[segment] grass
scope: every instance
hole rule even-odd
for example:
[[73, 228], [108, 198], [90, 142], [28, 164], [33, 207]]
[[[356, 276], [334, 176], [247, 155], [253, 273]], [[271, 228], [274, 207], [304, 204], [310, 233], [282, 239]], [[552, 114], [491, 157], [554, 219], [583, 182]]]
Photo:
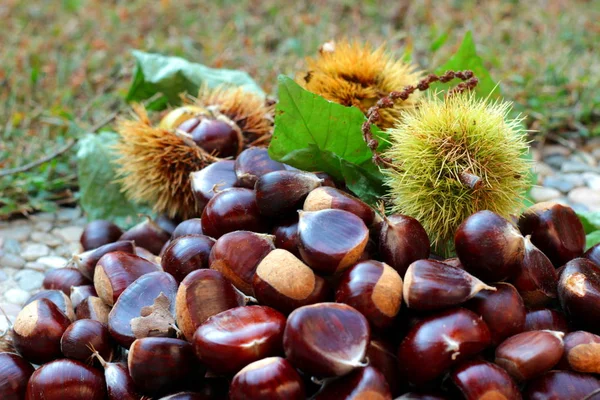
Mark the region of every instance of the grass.
[[[179, 56], [215, 67], [239, 68], [247, 71], [269, 92], [273, 93], [277, 74], [293, 75], [304, 67], [303, 56], [314, 53], [321, 43], [332, 38], [348, 36], [377, 43], [385, 42], [400, 58], [410, 49], [413, 61], [425, 68], [434, 68], [444, 62], [458, 45], [466, 30], [472, 30], [480, 53], [495, 79], [501, 80], [504, 96], [516, 102], [518, 110], [527, 114], [529, 127], [543, 133], [590, 135], [600, 134], [599, 116], [600, 92], [600, 53], [594, 48], [600, 33], [600, 0], [580, 1], [565, 0], [517, 2], [494, 0], [483, 3], [472, 0], [420, 1], [408, 2], [367, 0], [359, 3], [345, 0], [330, 6], [271, 0], [248, 0], [201, 2], [164, 0], [155, 2], [136, 0], [121, 2], [66, 0], [60, 2], [5, 0], [0, 5], [0, 109], [0, 169], [22, 165], [51, 153], [113, 113], [126, 107], [122, 99], [129, 85], [133, 64], [129, 51], [135, 48]], [[56, 201], [66, 203], [76, 200], [76, 181], [73, 160], [76, 151], [72, 150], [50, 162], [27, 172], [0, 178], [0, 216], [56, 207]]]

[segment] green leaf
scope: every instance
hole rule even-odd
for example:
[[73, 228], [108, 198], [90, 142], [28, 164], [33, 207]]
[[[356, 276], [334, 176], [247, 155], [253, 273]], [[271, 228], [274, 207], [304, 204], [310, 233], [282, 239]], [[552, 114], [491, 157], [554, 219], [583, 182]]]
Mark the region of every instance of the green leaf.
[[583, 225], [586, 234], [589, 234], [595, 231], [600, 230], [600, 212], [576, 212]]
[[138, 214], [150, 214], [149, 209], [135, 204], [128, 200], [120, 190], [120, 185], [114, 182], [115, 176], [115, 170], [113, 165], [114, 155], [111, 149], [118, 139], [118, 134], [111, 132], [102, 132], [97, 134], [89, 133], [80, 140], [78, 146], [77, 161], [80, 197], [80, 204], [90, 220], [97, 219], [108, 219], [123, 227], [128, 227], [138, 221]]
[[600, 243], [600, 230], [598, 230], [593, 232], [586, 235], [586, 251], [593, 246], [599, 243]]
[[[362, 137], [361, 127], [366, 118], [358, 108], [347, 107], [328, 101], [321, 97], [305, 90], [288, 77], [281, 75], [278, 79], [279, 100], [276, 110], [274, 134], [268, 151], [272, 158], [304, 170], [326, 172], [335, 178], [345, 180], [348, 188], [365, 201], [374, 204], [385, 192], [383, 185], [383, 176], [377, 167], [371, 161], [372, 154]], [[384, 133], [373, 126], [373, 133], [380, 139], [386, 139]]]
[[158, 93], [162, 93], [159, 97], [146, 106], [150, 109], [157, 110], [166, 107], [168, 103], [176, 104], [180, 102], [179, 94], [186, 92], [195, 96], [200, 88], [204, 83], [209, 87], [214, 87], [223, 84], [230, 84], [236, 86], [240, 86], [249, 91], [263, 95], [263, 91], [246, 72], [235, 70], [209, 68], [201, 64], [193, 63], [179, 57], [171, 57], [153, 53], [146, 53], [135, 49], [132, 54], [136, 59], [136, 66], [132, 83], [126, 98], [128, 102], [147, 100]]
[[[460, 47], [457, 51], [447, 62], [436, 69], [436, 74], [441, 74], [448, 70], [472, 70], [479, 81], [475, 89], [476, 94], [482, 97], [487, 97], [489, 94], [491, 98], [500, 97], [500, 88], [496, 87], [496, 83], [492, 78], [486, 67], [484, 66], [482, 58], [477, 54], [471, 31], [468, 31], [465, 36]], [[446, 90], [455, 86], [458, 82], [454, 80], [448, 83], [436, 85], [435, 88], [442, 88]]]

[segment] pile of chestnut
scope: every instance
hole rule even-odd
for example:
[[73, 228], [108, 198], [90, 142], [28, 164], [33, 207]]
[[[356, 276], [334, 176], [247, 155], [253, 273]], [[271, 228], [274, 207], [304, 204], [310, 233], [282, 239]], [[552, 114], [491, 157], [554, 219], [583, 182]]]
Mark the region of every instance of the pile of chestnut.
[[203, 215], [177, 223], [164, 219], [145, 221], [126, 231], [105, 220], [88, 223], [80, 239], [85, 252], [75, 256], [68, 267], [47, 272], [43, 290], [30, 299], [14, 321], [11, 352], [0, 353], [0, 400], [248, 399], [382, 400], [387, 399], [546, 399], [569, 400], [600, 399], [600, 244], [584, 253], [585, 235], [581, 222], [571, 208], [550, 202], [535, 205], [511, 222], [490, 211], [479, 211], [462, 222], [455, 235], [456, 258], [442, 259], [430, 253], [430, 241], [419, 221], [404, 215], [381, 216], [325, 174], [302, 172], [270, 159], [265, 149], [249, 148], [234, 161], [219, 161], [194, 174], [192, 188]]

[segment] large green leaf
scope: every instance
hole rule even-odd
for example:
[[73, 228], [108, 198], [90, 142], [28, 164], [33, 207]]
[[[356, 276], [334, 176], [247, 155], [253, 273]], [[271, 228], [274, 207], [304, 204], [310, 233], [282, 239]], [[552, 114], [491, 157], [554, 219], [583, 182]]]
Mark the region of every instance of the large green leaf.
[[600, 243], [600, 230], [598, 230], [593, 232], [586, 235], [586, 250], [590, 248], [599, 243]]
[[80, 204], [90, 220], [99, 219], [108, 219], [123, 227], [127, 227], [138, 221], [138, 213], [150, 214], [149, 209], [130, 202], [121, 191], [120, 185], [114, 182], [115, 172], [113, 164], [114, 154], [111, 149], [118, 139], [118, 135], [113, 132], [103, 132], [96, 134], [89, 133], [79, 141], [77, 156], [78, 175], [80, 191]]
[[263, 91], [246, 72], [235, 70], [209, 68], [201, 64], [193, 63], [179, 57], [171, 57], [153, 53], [146, 53], [135, 49], [132, 54], [136, 59], [136, 67], [130, 89], [127, 95], [127, 101], [142, 101], [150, 98], [158, 93], [163, 94], [146, 106], [147, 108], [156, 110], [164, 108], [168, 103], [176, 104], [180, 102], [179, 94], [186, 92], [195, 96], [200, 87], [205, 84], [209, 87], [214, 87], [224, 83], [242, 87], [250, 91], [263, 95]]
[[[484, 66], [482, 58], [477, 54], [476, 47], [471, 31], [468, 31], [465, 36], [460, 47], [454, 55], [445, 63], [436, 69], [436, 73], [441, 74], [448, 70], [472, 70], [479, 81], [475, 91], [479, 96], [486, 97], [489, 95], [493, 98], [500, 97], [500, 89], [492, 78], [486, 67]], [[439, 84], [436, 88], [440, 88], [447, 89], [456, 85], [457, 81], [452, 81], [446, 84]]]
[[[321, 97], [305, 90], [288, 77], [281, 75], [278, 79], [279, 102], [276, 109], [274, 134], [269, 149], [270, 157], [300, 169], [312, 171], [325, 171], [337, 179], [343, 179], [350, 190], [369, 203], [375, 203], [385, 192], [382, 183], [383, 177], [380, 171], [371, 161], [372, 154], [362, 138], [361, 127], [366, 118], [358, 108], [347, 107], [328, 101]], [[385, 135], [373, 126], [374, 134], [380, 138]]]

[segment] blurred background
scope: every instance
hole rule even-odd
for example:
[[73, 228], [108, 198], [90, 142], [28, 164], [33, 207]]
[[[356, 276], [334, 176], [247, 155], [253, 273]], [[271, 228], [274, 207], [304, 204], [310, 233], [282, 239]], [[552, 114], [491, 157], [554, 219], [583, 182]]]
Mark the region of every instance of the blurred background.
[[[572, 151], [590, 138], [600, 134], [600, 23], [600, 1], [547, 0], [513, 1], [370, 1], [338, 1], [331, 5], [324, 1], [300, 2], [268, 0], [204, 1], [109, 1], [85, 0], [35, 1], [3, 0], [0, 4], [0, 153], [0, 219], [37, 210], [51, 211], [61, 204], [72, 204], [77, 198], [76, 173], [74, 166], [75, 147], [69, 147], [80, 135], [100, 123], [116, 111], [126, 109], [124, 101], [134, 64], [130, 51], [136, 49], [178, 56], [214, 67], [246, 70], [268, 93], [274, 94], [277, 74], [294, 75], [304, 67], [304, 57], [315, 53], [322, 42], [347, 37], [370, 42], [375, 45], [384, 44], [399, 57], [409, 57], [423, 69], [432, 69], [446, 61], [459, 45], [466, 31], [472, 30], [478, 51], [506, 98], [515, 102], [516, 111], [524, 113], [535, 143], [556, 143]], [[22, 173], [7, 174], [5, 170], [23, 165], [64, 149], [64, 153], [49, 162]]]

